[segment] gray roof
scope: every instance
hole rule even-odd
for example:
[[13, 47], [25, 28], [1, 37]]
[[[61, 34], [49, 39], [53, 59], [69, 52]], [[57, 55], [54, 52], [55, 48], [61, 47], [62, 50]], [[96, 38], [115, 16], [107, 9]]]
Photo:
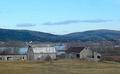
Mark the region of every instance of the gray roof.
[[65, 51], [68, 53], [72, 53], [70, 52], [79, 53], [85, 48], [85, 47], [71, 47]]
[[[26, 54], [27, 47], [26, 49], [25, 49], [13, 47], [0, 47], [0, 55], [22, 55]], [[22, 52], [21, 53], [21, 51], [22, 51]]]
[[53, 47], [55, 45], [51, 44], [31, 44], [30, 46], [34, 48], [35, 47]]

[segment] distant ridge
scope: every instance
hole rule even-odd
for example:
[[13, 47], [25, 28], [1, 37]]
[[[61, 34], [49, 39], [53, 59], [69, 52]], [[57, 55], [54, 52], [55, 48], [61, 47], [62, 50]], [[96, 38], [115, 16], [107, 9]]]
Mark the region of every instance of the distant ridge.
[[20, 30], [4, 29], [0, 29], [0, 41], [32, 41], [47, 42], [59, 42], [74, 41], [120, 41], [120, 31], [110, 30], [104, 29], [98, 30], [94, 30], [82, 32], [77, 32], [64, 35], [56, 35], [48, 33], [40, 32], [36, 31], [24, 30]]
[[[51, 41], [51, 40], [48, 39], [53, 39], [53, 38], [56, 38], [57, 36], [49, 33], [38, 32], [38, 31], [30, 31], [30, 30], [12, 30], [12, 29], [0, 29], [0, 41], [41, 41], [41, 42], [44, 42], [45, 41], [46, 42], [46, 41]], [[53, 41], [53, 40], [52, 41]]]
[[113, 30], [101, 29], [99, 30], [93, 30], [82, 32], [78, 32], [65, 35], [65, 37], [67, 37], [74, 40], [74, 39], [82, 41], [116, 41], [120, 40], [120, 31]]

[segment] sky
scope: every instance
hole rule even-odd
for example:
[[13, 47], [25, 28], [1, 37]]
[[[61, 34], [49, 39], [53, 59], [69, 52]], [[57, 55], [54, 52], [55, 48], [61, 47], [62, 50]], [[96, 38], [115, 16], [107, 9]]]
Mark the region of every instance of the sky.
[[0, 28], [9, 29], [19, 29], [32, 30], [37, 31], [50, 33], [55, 34], [66, 34], [74, 32], [80, 32], [90, 30], [105, 29], [116, 30], [120, 30], [120, 0], [0, 0]]

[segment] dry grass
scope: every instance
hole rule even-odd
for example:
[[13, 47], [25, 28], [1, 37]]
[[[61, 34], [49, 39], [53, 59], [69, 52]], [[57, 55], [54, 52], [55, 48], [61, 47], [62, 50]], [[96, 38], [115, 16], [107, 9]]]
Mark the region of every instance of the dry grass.
[[0, 62], [0, 74], [120, 74], [120, 63], [112, 62], [106, 62], [102, 63], [98, 62], [100, 63], [94, 62], [89, 62], [77, 60], [61, 60], [57, 61], [52, 62], [54, 63], [42, 62]]

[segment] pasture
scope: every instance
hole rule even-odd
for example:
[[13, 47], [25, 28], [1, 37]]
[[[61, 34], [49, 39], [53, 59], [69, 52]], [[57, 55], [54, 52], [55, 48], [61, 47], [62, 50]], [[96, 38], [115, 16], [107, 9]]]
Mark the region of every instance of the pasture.
[[114, 62], [91, 62], [76, 60], [57, 60], [59, 61], [55, 61], [51, 63], [49, 62], [0, 62], [0, 74], [120, 74], [120, 63]]

